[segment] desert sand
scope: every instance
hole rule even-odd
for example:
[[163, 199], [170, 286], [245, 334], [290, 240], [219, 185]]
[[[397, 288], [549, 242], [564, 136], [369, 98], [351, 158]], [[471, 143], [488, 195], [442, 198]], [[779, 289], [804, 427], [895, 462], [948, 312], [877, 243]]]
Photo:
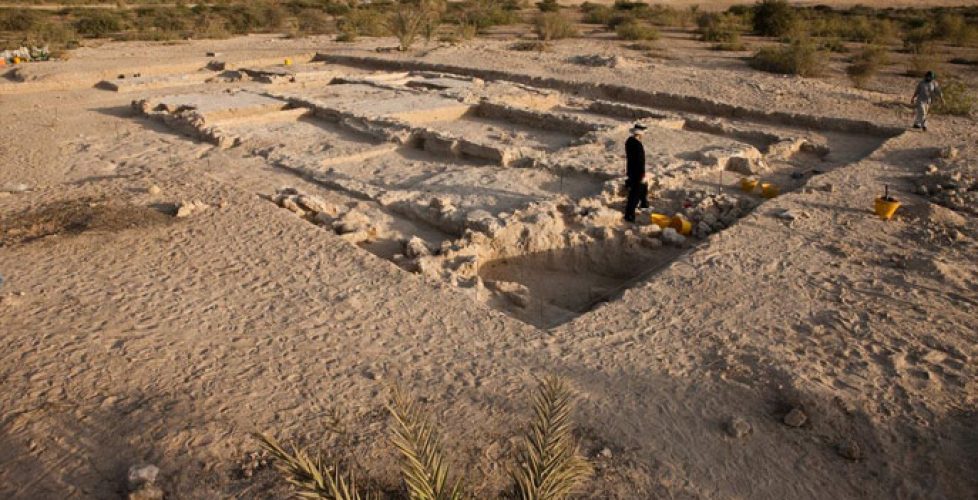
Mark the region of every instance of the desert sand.
[[[294, 39], [266, 36], [171, 44], [115, 43], [79, 49], [66, 61], [17, 66], [0, 83], [0, 277], [0, 378], [0, 496], [7, 498], [113, 498], [126, 494], [125, 472], [132, 464], [156, 463], [168, 498], [285, 498], [290, 490], [258, 456], [251, 431], [265, 431], [349, 458], [386, 491], [397, 491], [396, 459], [390, 447], [384, 403], [394, 383], [422, 401], [440, 427], [455, 470], [466, 475], [475, 498], [493, 498], [505, 488], [514, 435], [529, 417], [528, 397], [538, 376], [564, 376], [580, 398], [574, 420], [582, 451], [597, 467], [579, 498], [972, 498], [977, 490], [978, 260], [974, 181], [978, 124], [969, 118], [934, 116], [929, 133], [908, 130], [912, 79], [892, 70], [871, 90], [854, 90], [843, 78], [805, 79], [752, 72], [737, 56], [709, 51], [679, 32], [662, 39], [665, 57], [649, 58], [601, 35], [557, 42], [551, 52], [514, 52], [506, 35], [400, 53], [374, 49], [394, 45], [388, 38], [339, 45], [329, 37]], [[695, 227], [684, 239], [646, 222], [634, 226], [621, 222], [622, 141], [635, 120], [644, 121], [655, 212], [686, 214]], [[893, 220], [882, 221], [871, 211], [885, 184], [904, 203]], [[781, 188], [773, 199], [739, 190], [739, 178], [750, 175]], [[792, 409], [807, 416], [797, 427], [784, 423]]]

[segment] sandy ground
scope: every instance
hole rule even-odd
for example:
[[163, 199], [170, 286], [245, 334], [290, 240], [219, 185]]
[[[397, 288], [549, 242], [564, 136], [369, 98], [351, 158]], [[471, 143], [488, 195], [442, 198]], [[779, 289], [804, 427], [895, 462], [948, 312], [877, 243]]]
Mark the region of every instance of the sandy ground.
[[[624, 291], [549, 328], [477, 297], [471, 288], [408, 271], [392, 262], [394, 249], [356, 245], [271, 203], [267, 197], [285, 185], [389, 220], [388, 231], [434, 242], [459, 236], [392, 215], [374, 196], [356, 198], [276, 164], [258, 151], [275, 145], [288, 160], [316, 154], [300, 138], [318, 136], [314, 121], [235, 122], [246, 142], [224, 150], [134, 112], [131, 100], [219, 90], [235, 83], [113, 92], [92, 87], [119, 74], [158, 75], [199, 71], [216, 50], [226, 62], [263, 66], [316, 53], [365, 57], [396, 72], [390, 61], [452, 65], [469, 72], [484, 69], [678, 94], [750, 109], [871, 121], [885, 127], [905, 127], [910, 80], [894, 72], [883, 77], [881, 92], [855, 91], [840, 78], [808, 80], [755, 73], [728, 55], [709, 52], [680, 35], [662, 42], [669, 59], [647, 59], [598, 36], [558, 43], [551, 53], [512, 52], [506, 40], [486, 40], [414, 54], [378, 54], [373, 48], [389, 39], [342, 46], [323, 39], [286, 40], [268, 37], [163, 45], [128, 43], [78, 50], [73, 60], [22, 67], [1, 84], [2, 122], [0, 194], [0, 320], [1, 332], [0, 496], [7, 498], [111, 498], [125, 493], [125, 472], [132, 463], [157, 463], [168, 498], [283, 497], [289, 493], [269, 468], [251, 469], [252, 431], [262, 430], [352, 458], [380, 488], [398, 491], [383, 402], [393, 382], [423, 400], [440, 426], [455, 469], [466, 475], [476, 498], [494, 497], [505, 488], [513, 436], [530, 416], [527, 400], [535, 377], [554, 372], [567, 378], [580, 398], [575, 420], [583, 450], [596, 464], [596, 475], [580, 494], [585, 498], [971, 498], [978, 487], [978, 416], [975, 412], [978, 275], [975, 216], [941, 207], [913, 190], [924, 171], [974, 165], [978, 127], [972, 119], [935, 117], [930, 133], [908, 132], [870, 142], [853, 134], [808, 130], [845, 156], [748, 213], [727, 229], [657, 254], [629, 277], [600, 272], [592, 281]], [[432, 168], [426, 151], [402, 160], [371, 159], [385, 190], [415, 187], [399, 168]], [[573, 287], [576, 274], [527, 257], [533, 286]], [[871, 204], [886, 183], [905, 204], [894, 220], [883, 222], [871, 214]], [[624, 55], [630, 64], [612, 68], [575, 65], [568, 58], [581, 54]], [[201, 200], [211, 207], [187, 218], [160, 217], [183, 200]], [[511, 175], [495, 165], [444, 162], [457, 172]], [[797, 123], [732, 124], [795, 135]], [[790, 408], [802, 409], [809, 419], [797, 429], [782, 422]], [[750, 423], [750, 434], [733, 438], [727, 429], [735, 417]], [[321, 127], [355, 150], [368, 141]], [[339, 164], [333, 175], [372, 180]], [[324, 63], [347, 74], [376, 69]], [[521, 196], [552, 196], [527, 184]], [[786, 208], [798, 216], [791, 222], [775, 215]], [[956, 159], [940, 158], [945, 147], [957, 148]], [[481, 133], [479, 119], [470, 119], [468, 133]], [[708, 181], [692, 175], [685, 186]]]

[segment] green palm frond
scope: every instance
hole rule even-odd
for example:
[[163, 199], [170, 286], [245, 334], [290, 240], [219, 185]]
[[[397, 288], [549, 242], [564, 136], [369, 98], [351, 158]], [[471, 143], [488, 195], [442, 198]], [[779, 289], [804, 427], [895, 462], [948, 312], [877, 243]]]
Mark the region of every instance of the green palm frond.
[[367, 500], [359, 494], [352, 475], [344, 476], [337, 467], [324, 466], [322, 456], [317, 454], [315, 458], [311, 457], [306, 451], [293, 445], [291, 453], [287, 452], [276, 439], [266, 433], [254, 433], [253, 435], [259, 442], [276, 460], [276, 467], [289, 483], [296, 487], [296, 497], [309, 499], [344, 500]]
[[450, 486], [448, 481], [449, 469], [445, 462], [438, 436], [433, 426], [415, 403], [407, 399], [399, 390], [395, 389], [393, 397], [388, 408], [396, 423], [392, 442], [401, 455], [401, 471], [411, 500], [458, 500], [465, 497], [461, 484], [457, 481]]
[[523, 500], [560, 500], [565, 498], [578, 486], [592, 474], [591, 464], [579, 454], [571, 434], [570, 415], [573, 408], [572, 394], [564, 382], [556, 377], [548, 377], [542, 380], [533, 401], [534, 419], [524, 437], [524, 444], [518, 455], [519, 466], [512, 474], [516, 488], [517, 497]]

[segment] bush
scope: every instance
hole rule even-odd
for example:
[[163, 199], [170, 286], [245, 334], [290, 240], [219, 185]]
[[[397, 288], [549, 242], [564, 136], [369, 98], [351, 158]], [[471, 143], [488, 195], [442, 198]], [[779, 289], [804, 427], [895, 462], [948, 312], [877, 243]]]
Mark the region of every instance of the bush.
[[21, 9], [13, 9], [9, 10], [0, 10], [0, 31], [14, 31], [21, 32], [28, 31], [41, 22], [41, 16], [33, 11]]
[[911, 76], [922, 77], [928, 71], [935, 71], [939, 69], [940, 63], [934, 44], [930, 42], [926, 42], [915, 48], [910, 58], [907, 70], [907, 75]]
[[624, 40], [629, 40], [633, 41], [642, 40], [646, 41], [651, 40], [657, 40], [660, 36], [659, 32], [655, 28], [636, 21], [630, 21], [618, 25], [615, 30], [618, 37]]
[[113, 12], [105, 10], [95, 10], [85, 14], [75, 22], [75, 28], [79, 34], [91, 37], [103, 37], [121, 31], [124, 25], [123, 19], [118, 15]]
[[783, 74], [792, 74], [807, 77], [816, 76], [821, 73], [825, 63], [825, 54], [809, 39], [799, 39], [788, 44], [775, 47], [765, 47], [756, 52], [749, 62], [750, 66], [756, 69], [769, 72]]
[[978, 27], [973, 23], [969, 24], [963, 15], [946, 13], [938, 16], [933, 32], [935, 38], [945, 40], [952, 44], [960, 46], [966, 46], [978, 44]]
[[976, 97], [972, 91], [961, 81], [956, 79], [949, 79], [942, 87], [943, 102], [939, 100], [936, 104], [934, 109], [936, 113], [961, 116], [970, 116], [976, 108]]
[[741, 40], [741, 34], [742, 26], [740, 25], [741, 19], [728, 13], [719, 14], [713, 13], [707, 13], [698, 17], [697, 22], [701, 40], [711, 42], [716, 42], [714, 48], [718, 50], [743, 50], [745, 47]]
[[71, 27], [61, 23], [55, 22], [42, 22], [32, 26], [32, 28], [24, 33], [22, 43], [19, 45], [42, 47], [48, 44], [52, 49], [65, 47], [70, 48], [77, 46], [77, 34]]
[[467, 0], [460, 3], [450, 3], [448, 17], [457, 24], [474, 26], [476, 30], [481, 31], [493, 26], [516, 24], [515, 23], [522, 21], [518, 11], [519, 3], [505, 3], [489, 0]]
[[541, 12], [557, 12], [560, 8], [557, 0], [543, 0], [535, 4]]
[[888, 53], [885, 47], [875, 46], [869, 46], [864, 49], [852, 59], [846, 70], [847, 74], [857, 88], [865, 88], [867, 83], [876, 75], [881, 68], [889, 63]]
[[349, 11], [338, 23], [338, 27], [341, 34], [345, 35], [345, 39], [340, 41], [352, 41], [359, 36], [366, 36], [370, 37], [385, 36], [388, 34], [386, 16], [373, 9], [365, 8], [357, 8]]
[[763, 0], [753, 7], [753, 28], [756, 33], [763, 36], [778, 37], [782, 37], [797, 31], [798, 18], [795, 12], [786, 0]]
[[577, 31], [570, 19], [561, 13], [556, 12], [550, 13], [541, 13], [535, 18], [533, 27], [535, 32], [541, 40], [546, 41], [562, 39], [576, 36]]
[[321, 11], [314, 9], [308, 9], [301, 11], [298, 15], [298, 29], [301, 33], [308, 34], [324, 34], [332, 32], [333, 24], [331, 20], [327, 14]]
[[395, 7], [388, 17], [387, 24], [388, 30], [399, 40], [399, 49], [403, 51], [408, 49], [412, 46], [418, 35], [423, 33], [429, 41], [440, 22], [443, 11], [441, 0], [423, 0], [415, 4], [405, 0], [396, 2]]
[[585, 2], [581, 5], [580, 9], [583, 14], [583, 23], [607, 25], [616, 12], [609, 6]]

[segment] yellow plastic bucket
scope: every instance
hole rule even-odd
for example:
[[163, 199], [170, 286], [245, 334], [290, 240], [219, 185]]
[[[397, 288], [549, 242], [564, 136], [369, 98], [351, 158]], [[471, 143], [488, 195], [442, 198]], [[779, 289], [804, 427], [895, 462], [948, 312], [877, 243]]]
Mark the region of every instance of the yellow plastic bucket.
[[889, 220], [893, 216], [897, 209], [901, 206], [900, 202], [893, 198], [879, 197], [875, 199], [874, 208], [875, 213], [883, 220]]
[[15, 65], [20, 63], [21, 62], [21, 58], [16, 56], [12, 58], [12, 63]]
[[765, 198], [774, 198], [780, 194], [779, 188], [775, 185], [770, 183], [761, 183], [762, 195]]
[[285, 58], [284, 61], [284, 65], [287, 66], [288, 66], [292, 65], [292, 60], [289, 58]]
[[655, 213], [650, 213], [650, 222], [656, 225], [663, 229], [669, 227], [671, 223], [671, 217], [663, 214]]
[[692, 226], [691, 222], [683, 217], [677, 215], [672, 218], [670, 226], [674, 229], [679, 233], [683, 235], [689, 235], [692, 230]]
[[756, 187], [758, 183], [757, 179], [743, 178], [740, 181], [740, 187], [742, 191], [749, 193], [753, 191]]

